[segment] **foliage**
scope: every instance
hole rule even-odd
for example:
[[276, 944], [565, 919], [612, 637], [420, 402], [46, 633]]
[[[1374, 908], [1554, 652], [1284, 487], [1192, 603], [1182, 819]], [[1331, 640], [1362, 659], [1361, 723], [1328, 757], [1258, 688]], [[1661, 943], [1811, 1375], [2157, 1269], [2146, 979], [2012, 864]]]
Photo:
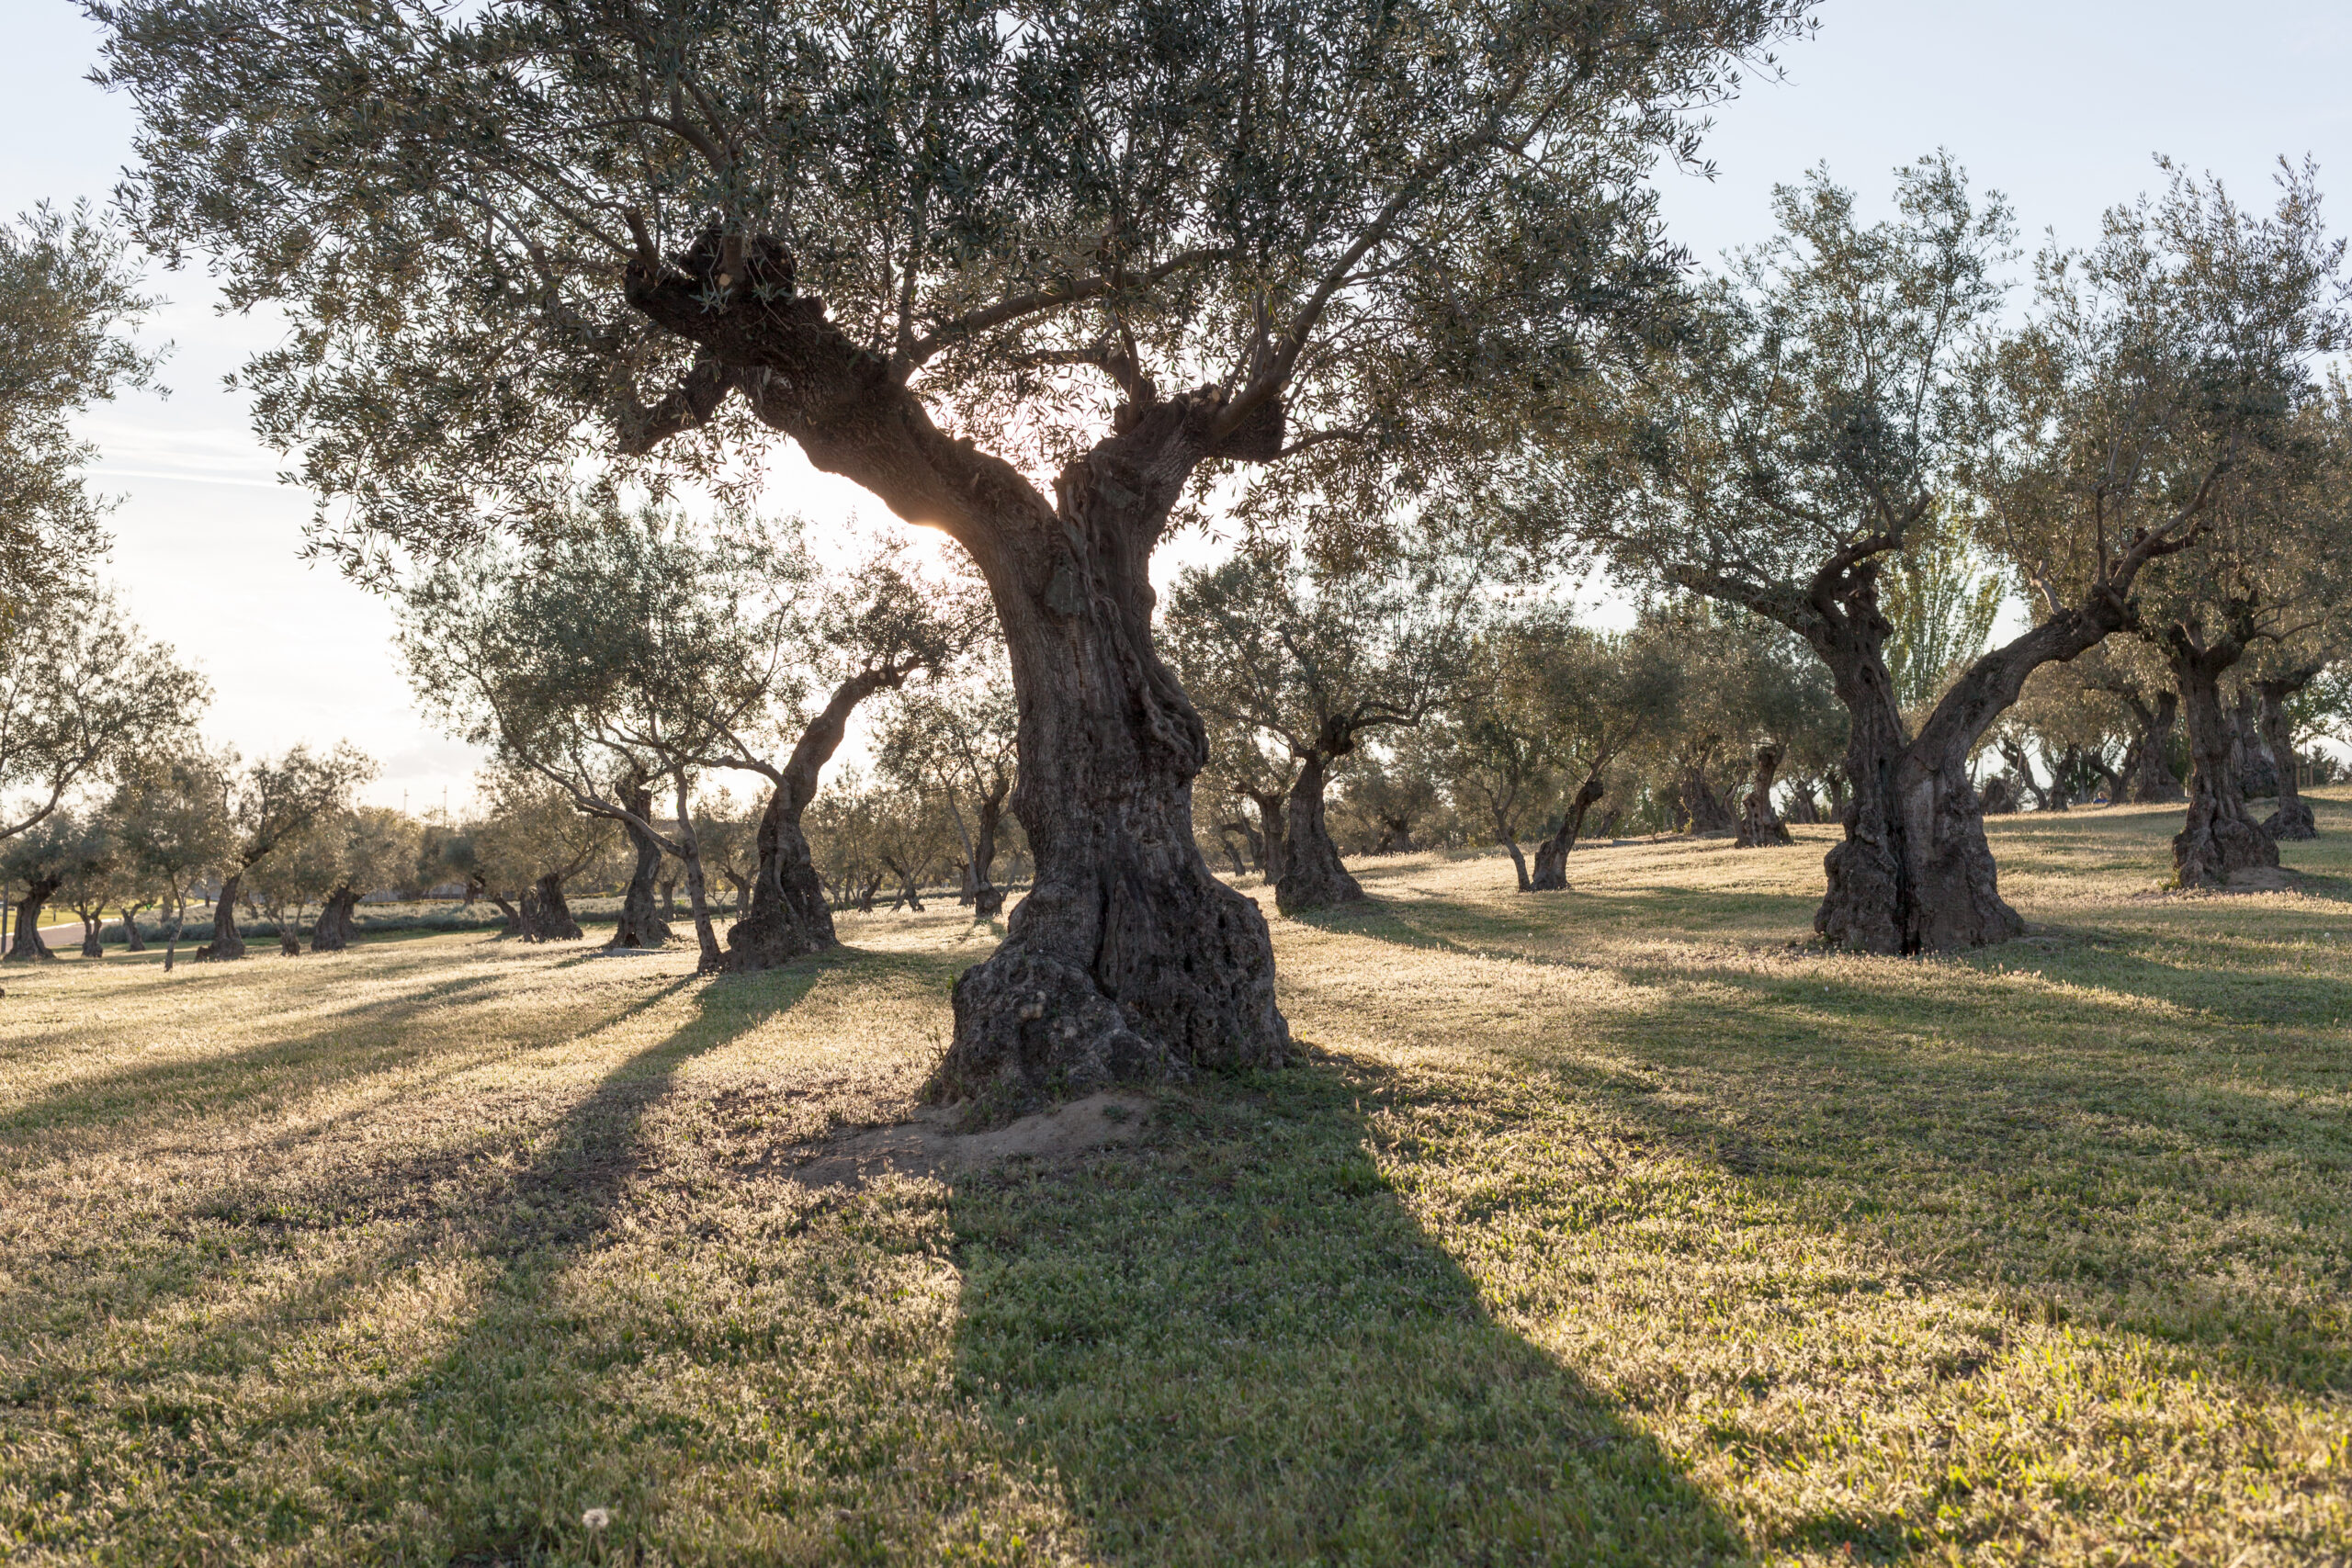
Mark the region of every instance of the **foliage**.
[[1914, 728], [1943, 695], [1952, 680], [1984, 651], [2003, 601], [2006, 587], [1999, 574], [1985, 570], [1963, 530], [1952, 525], [1946, 512], [1939, 510], [1923, 524], [1883, 572], [1879, 590], [1879, 606], [1893, 628], [1885, 654], [1901, 709]]
[[77, 787], [118, 774], [155, 751], [186, 745], [194, 721], [209, 699], [209, 685], [165, 647], [145, 646], [109, 591], [95, 586], [46, 604], [11, 628], [7, 659], [0, 661], [0, 841], [41, 821]]
[[126, 387], [148, 387], [158, 355], [141, 350], [128, 334], [157, 302], [140, 294], [138, 270], [128, 255], [128, 237], [115, 222], [78, 204], [69, 215], [44, 203], [12, 224], [0, 223], [0, 629], [17, 636], [24, 618], [90, 593], [89, 570], [107, 545], [97, 523], [107, 507], [88, 491], [83, 468], [96, 456], [94, 446], [74, 434], [72, 418]]

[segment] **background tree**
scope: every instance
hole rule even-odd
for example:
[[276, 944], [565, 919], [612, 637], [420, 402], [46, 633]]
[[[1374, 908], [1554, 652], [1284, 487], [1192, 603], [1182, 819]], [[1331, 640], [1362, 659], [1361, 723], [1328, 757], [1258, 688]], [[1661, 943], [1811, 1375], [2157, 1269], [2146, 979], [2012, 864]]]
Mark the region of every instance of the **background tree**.
[[322, 911], [312, 931], [311, 952], [344, 951], [356, 935], [356, 908], [368, 893], [398, 886], [416, 862], [421, 845], [421, 826], [403, 812], [390, 807], [358, 807], [337, 815], [316, 829], [328, 840], [334, 875], [322, 890]]
[[966, 889], [978, 919], [990, 919], [1001, 913], [1005, 897], [991, 878], [1007, 801], [1017, 777], [1017, 716], [1009, 676], [999, 657], [950, 679], [932, 681], [920, 690], [903, 692], [891, 705], [876, 743], [876, 766], [883, 775], [907, 786], [932, 790], [944, 807], [964, 852]]
[[752, 888], [757, 877], [757, 818], [722, 785], [705, 791], [696, 800], [694, 810], [697, 845], [707, 869], [718, 874], [732, 887], [734, 909], [739, 920], [748, 916]]
[[[323, 816], [293, 833], [245, 873], [240, 886], [249, 906], [276, 925], [282, 956], [301, 956], [300, 928], [304, 913], [313, 903], [324, 906], [344, 876], [345, 814], [337, 812]], [[313, 925], [313, 952], [322, 926]]]
[[90, 592], [90, 573], [107, 541], [98, 525], [106, 506], [89, 492], [85, 469], [96, 448], [73, 432], [72, 420], [123, 388], [149, 386], [157, 356], [142, 351], [129, 334], [156, 302], [141, 295], [124, 232], [79, 204], [68, 215], [44, 204], [0, 229], [0, 635], [15, 637], [23, 620]]
[[1460, 661], [1469, 584], [1458, 560], [1402, 561], [1387, 570], [1319, 570], [1292, 547], [1260, 541], [1216, 567], [1187, 569], [1170, 594], [1165, 629], [1171, 661], [1200, 709], [1240, 735], [1258, 731], [1286, 750], [1298, 766], [1284, 805], [1282, 866], [1274, 880], [1277, 906], [1286, 914], [1360, 899], [1364, 893], [1346, 869], [1327, 826], [1327, 793], [1332, 774], [1372, 732], [1418, 725], [1439, 700]]
[[1360, 751], [1348, 775], [1341, 805], [1346, 814], [1358, 820], [1365, 852], [1374, 854], [1411, 853], [1420, 847], [1415, 833], [1440, 810], [1439, 763], [1423, 728], [1384, 737], [1381, 744]]
[[[84, 925], [81, 955], [92, 958], [103, 956], [103, 928], [107, 908], [136, 896], [136, 876], [111, 822], [101, 811], [84, 817], [82, 843], [72, 863], [70, 874], [55, 897], [60, 904], [74, 910]], [[136, 915], [126, 908], [122, 913], [127, 932]]]
[[[2334, 640], [2352, 624], [2352, 388], [2303, 388], [2283, 372], [2274, 395], [2297, 406], [2267, 440], [2253, 444], [2216, 487], [2205, 541], [2197, 554], [2150, 574], [2143, 587], [2136, 629], [2165, 660], [2180, 699], [2190, 761], [2187, 818], [2175, 842], [2176, 875], [2181, 886], [2223, 886], [2238, 873], [2278, 864], [2276, 840], [2247, 807], [2243, 751], [2259, 746], [2259, 697], [2248, 688], [2244, 725], [2234, 723], [2230, 698], [2245, 661], [2268, 649], [2283, 655], [2270, 669], [2291, 682], [2301, 662], [2292, 648]], [[2233, 207], [2222, 191], [2183, 186], [2214, 248], [2250, 249], [2264, 224]], [[2255, 318], [2239, 330], [2285, 339], [2274, 350], [2284, 372], [2294, 372], [2308, 355], [2340, 345], [2348, 320], [2331, 321], [2319, 327]], [[2311, 264], [2333, 275], [2344, 251], [2339, 241]]]
[[468, 833], [475, 877], [506, 920], [504, 934], [528, 942], [579, 941], [584, 933], [569, 908], [566, 886], [612, 852], [619, 836], [611, 818], [582, 811], [571, 795], [536, 773], [511, 765], [492, 769], [477, 779], [477, 793], [485, 805], [483, 814]]
[[[83, 581], [68, 592], [62, 588], [7, 626], [7, 658], [0, 660], [0, 841], [40, 823], [76, 788], [111, 775], [158, 748], [175, 745], [209, 700], [209, 687], [200, 677], [179, 664], [168, 647], [141, 647], [139, 634], [105, 587]], [[0, 521], [0, 551], [6, 550], [5, 521]]]
[[[345, 523], [328, 538], [364, 570], [387, 540], [428, 547], [537, 508], [554, 472], [586, 456], [721, 477], [746, 436], [764, 428], [968, 549], [990, 586], [1009, 642], [1022, 728], [1017, 815], [1035, 855], [1035, 884], [996, 953], [961, 976], [941, 1092], [1015, 1097], [1200, 1064], [1278, 1062], [1287, 1048], [1263, 920], [1201, 863], [1186, 810], [1204, 732], [1152, 645], [1148, 558], [1194, 475], [1359, 446], [1369, 467], [1517, 430], [1523, 404], [1653, 330], [1676, 271], [1643, 180], [1659, 154], [1695, 158], [1700, 110], [1736, 86], [1739, 63], [1802, 24], [1802, 0], [1703, 0], [1475, 12], [1418, 3], [1364, 18], [1319, 0], [941, 8], [888, 3], [850, 28], [831, 6], [679, 13], [652, 34], [636, 0], [533, 0], [467, 14], [401, 0], [356, 14], [291, 0], [93, 0], [109, 32], [105, 81], [135, 93], [143, 118], [134, 202], [148, 240], [219, 255], [230, 299], [287, 310], [290, 345], [253, 366], [265, 434], [303, 452], [304, 475]], [[1048, 490], [1007, 458], [1059, 470]], [[383, 417], [388, 386], [415, 405]]]
[[299, 744], [276, 760], [260, 759], [232, 773], [227, 780], [228, 844], [215, 863], [221, 882], [214, 899], [213, 941], [197, 950], [199, 960], [226, 961], [243, 958], [247, 950], [236, 926], [235, 908], [243, 890], [243, 880], [254, 865], [322, 818], [345, 808], [354, 789], [374, 776], [377, 764], [345, 742], [322, 754]]
[[728, 735], [705, 759], [717, 765], [761, 773], [771, 784], [755, 835], [756, 867], [750, 914], [728, 933], [729, 965], [738, 970], [759, 970], [837, 945], [825, 881], [814, 862], [802, 821], [858, 707], [878, 693], [900, 690], [920, 672], [936, 671], [975, 646], [989, 629], [987, 604], [967, 584], [930, 582], [894, 550], [823, 584], [817, 596], [795, 700], [778, 716], [778, 733], [795, 738], [781, 764], [738, 735]]
[[[683, 863], [704, 973], [723, 968], [690, 811], [692, 780], [707, 758], [741, 747], [765, 750], [778, 706], [795, 684], [791, 653], [802, 635], [800, 598], [813, 570], [797, 547], [797, 525], [773, 525], [746, 512], [725, 516], [703, 539], [678, 511], [656, 506], [626, 507], [608, 492], [590, 492], [562, 524], [526, 551], [489, 547], [424, 575], [404, 591], [401, 638], [419, 696], [465, 739], [492, 748], [568, 792], [582, 809], [611, 818], [630, 836], [638, 855], [614, 941], [616, 946], [656, 946], [668, 935], [654, 912], [653, 891], [662, 854]], [[657, 823], [652, 791], [665, 793], [669, 831]]]
[[204, 868], [224, 863], [235, 847], [229, 808], [233, 755], [211, 753], [185, 742], [176, 749], [145, 756], [132, 765], [119, 786], [107, 812], [117, 827], [120, 843], [142, 875], [150, 877], [170, 911], [165, 923], [166, 969], [175, 964], [176, 943], [184, 933], [188, 889]]
[[0, 844], [0, 884], [17, 890], [15, 933], [6, 956], [12, 960], [48, 962], [55, 957], [40, 936], [41, 916], [62, 887], [79, 877], [100, 868], [112, 849], [110, 838], [70, 812], [58, 812], [45, 818], [39, 826]]

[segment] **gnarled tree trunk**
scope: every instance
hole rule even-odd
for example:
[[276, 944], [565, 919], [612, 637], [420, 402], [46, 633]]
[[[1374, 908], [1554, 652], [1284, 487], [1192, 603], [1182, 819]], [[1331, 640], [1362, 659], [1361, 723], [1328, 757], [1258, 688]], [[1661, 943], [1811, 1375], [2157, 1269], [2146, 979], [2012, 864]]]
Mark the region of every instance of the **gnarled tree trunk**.
[[1005, 891], [993, 883], [992, 871], [1004, 802], [1004, 791], [991, 795], [981, 795], [976, 799], [974, 809], [975, 823], [971, 857], [972, 892], [975, 914], [978, 919], [993, 919], [1002, 912]]
[[817, 468], [851, 477], [909, 521], [941, 526], [967, 548], [989, 584], [1006, 637], [1019, 716], [1019, 780], [1010, 801], [1033, 849], [1035, 878], [996, 952], [956, 982], [956, 1034], [929, 1087], [933, 1095], [1019, 1103], [1118, 1080], [1180, 1077], [1197, 1066], [1274, 1065], [1285, 1059], [1290, 1036], [1275, 1001], [1271, 935], [1255, 906], [1210, 874], [1193, 839], [1190, 787], [1206, 755], [1203, 724], [1151, 645], [1148, 559], [1184, 487], [1203, 461], [1265, 461], [1283, 451], [1284, 417], [1268, 382], [1237, 406], [1216, 387], [1165, 398], [1140, 374], [1130, 374], [1109, 434], [1063, 468], [1049, 503], [1014, 468], [941, 432], [890, 364], [859, 347], [828, 321], [821, 300], [789, 297], [790, 257], [768, 242], [714, 235], [673, 267], [647, 252], [625, 269], [629, 304], [709, 355], [696, 376], [626, 438], [644, 445], [706, 417], [738, 389], [754, 415], [792, 437]]
[[1759, 847], [1792, 844], [1793, 839], [1773, 807], [1771, 797], [1782, 753], [1778, 744], [1768, 742], [1758, 747], [1755, 754], [1753, 775], [1741, 802], [1737, 847]]
[[1605, 784], [1598, 772], [1588, 777], [1568, 803], [1558, 830], [1539, 843], [1532, 876], [1522, 872], [1524, 891], [1566, 890], [1566, 865], [1590, 807], [1605, 795]]
[[1411, 833], [1411, 818], [1402, 815], [1383, 815], [1376, 818], [1383, 829], [1383, 834], [1374, 852], [1379, 854], [1413, 853], [1416, 849]]
[[2150, 702], [2134, 694], [2121, 694], [2133, 716], [2133, 734], [2120, 769], [2129, 800], [2141, 804], [2177, 803], [2186, 798], [2179, 780], [2170, 769], [2171, 740], [2178, 721], [2179, 700], [2177, 692], [2164, 691]]
[[324, 902], [313, 927], [311, 950], [313, 953], [345, 951], [356, 933], [354, 912], [360, 897], [358, 890], [345, 885], [334, 890]]
[[101, 936], [103, 925], [103, 910], [76, 910], [84, 924], [84, 933], [80, 948], [81, 956], [87, 958], [104, 957], [104, 950]]
[[1035, 854], [1035, 881], [995, 954], [960, 977], [954, 991], [957, 1034], [933, 1081], [937, 1093], [1023, 1100], [1118, 1080], [1181, 1077], [1193, 1068], [1276, 1065], [1286, 1059], [1290, 1034], [1275, 1002], [1271, 934], [1256, 906], [1214, 876], [1201, 858], [1192, 828], [1191, 786], [1207, 754], [1200, 717], [1150, 644], [1149, 552], [1194, 465], [1215, 453], [1206, 434], [1222, 399], [1205, 392], [1121, 411], [1118, 433], [1062, 471], [1054, 511], [976, 542], [1007, 637], [1020, 713], [1019, 778], [1011, 801]]
[[531, 913], [530, 940], [540, 942], [583, 940], [584, 932], [569, 908], [563, 885], [565, 875], [560, 872], [551, 872], [539, 876], [525, 897]]
[[1277, 908], [1287, 914], [1364, 900], [1363, 889], [1346, 869], [1328, 827], [1325, 795], [1329, 763], [1338, 753], [1329, 753], [1318, 746], [1306, 750], [1286, 802], [1283, 869], [1275, 887]]
[[2219, 677], [2243, 656], [2243, 641], [2232, 636], [2199, 647], [2176, 630], [2162, 641], [2179, 693], [2190, 753], [2188, 810], [2183, 829], [2173, 840], [2177, 885], [2185, 888], [2224, 888], [2235, 874], [2278, 865], [2277, 843], [2252, 816], [2233, 768], [2233, 754], [2240, 745], [2235, 725], [2219, 689]]
[[2232, 769], [2244, 795], [2249, 799], [2270, 798], [2278, 795], [2278, 763], [2266, 745], [2258, 694], [2250, 688], [2241, 691], [2229, 706], [2232, 744]]
[[2317, 838], [2315, 818], [2309, 804], [2301, 796], [2298, 766], [2292, 746], [2292, 726], [2285, 705], [2286, 702], [2318, 674], [2316, 668], [2286, 676], [2258, 681], [2254, 688], [2261, 702], [2260, 723], [2262, 739], [2272, 757], [2278, 775], [2277, 809], [2261, 826], [2276, 840], [2304, 840]]
[[242, 872], [224, 878], [215, 900], [212, 941], [198, 949], [197, 957], [208, 961], [237, 960], [246, 956], [247, 949], [235, 922], [235, 904], [242, 892]]
[[118, 906], [124, 931], [126, 952], [136, 953], [147, 951], [139, 926], [139, 917], [146, 906]]
[[[817, 793], [822, 769], [838, 748], [854, 707], [876, 691], [901, 683], [906, 671], [889, 668], [862, 671], [842, 682], [804, 730], [786, 763], [772, 774], [772, 788], [756, 832], [756, 863], [749, 913], [727, 933], [727, 967], [738, 973], [765, 969], [839, 944], [828, 900], [801, 827], [802, 815]], [[864, 907], [870, 908], [870, 889]]]
[[1727, 834], [1736, 832], [1737, 822], [1729, 806], [1713, 787], [1706, 775], [1706, 756], [1704, 752], [1686, 760], [1677, 784], [1682, 830], [1696, 835]]
[[655, 910], [655, 881], [664, 855], [659, 840], [638, 823], [651, 821], [650, 786], [632, 781], [623, 793], [626, 808], [639, 820], [622, 819], [621, 825], [634, 851], [634, 867], [625, 892], [614, 936], [607, 945], [615, 949], [647, 949], [663, 947], [673, 934]]

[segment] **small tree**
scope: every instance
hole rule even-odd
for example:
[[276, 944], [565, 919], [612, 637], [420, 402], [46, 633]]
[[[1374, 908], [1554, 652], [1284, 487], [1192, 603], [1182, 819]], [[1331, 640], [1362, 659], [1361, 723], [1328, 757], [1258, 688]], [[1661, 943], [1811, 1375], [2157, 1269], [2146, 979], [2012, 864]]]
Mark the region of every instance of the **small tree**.
[[125, 852], [142, 876], [148, 877], [170, 909], [165, 927], [167, 972], [175, 964], [176, 944], [184, 933], [187, 895], [191, 883], [205, 868], [221, 863], [232, 853], [233, 839], [228, 804], [233, 758], [188, 748], [136, 762], [119, 785], [107, 811]]
[[374, 775], [376, 763], [345, 742], [329, 752], [314, 752], [306, 745], [296, 745], [277, 760], [260, 759], [232, 773], [227, 784], [228, 848], [217, 863], [222, 880], [215, 897], [213, 941], [197, 950], [198, 960], [227, 961], [243, 958], [247, 950], [236, 926], [235, 907], [243, 890], [243, 878], [254, 865], [323, 818], [343, 809], [355, 787]]
[[568, 907], [567, 885], [611, 852], [618, 836], [611, 818], [582, 811], [572, 795], [536, 774], [510, 766], [495, 769], [477, 781], [486, 812], [468, 831], [473, 880], [506, 919], [503, 935], [527, 942], [579, 941], [584, 933]]
[[[176, 746], [209, 700], [209, 688], [201, 678], [180, 665], [168, 648], [140, 648], [137, 629], [122, 614], [110, 591], [85, 583], [70, 592], [60, 590], [8, 628], [8, 657], [0, 662], [0, 841], [40, 823], [77, 787], [118, 773], [161, 748]], [[7, 549], [6, 519], [0, 519], [0, 553]]]
[[1419, 725], [1441, 698], [1460, 660], [1469, 586], [1454, 562], [1385, 571], [1315, 570], [1292, 548], [1259, 543], [1213, 569], [1190, 569], [1180, 577], [1165, 617], [1171, 661], [1202, 711], [1238, 734], [1261, 733], [1286, 750], [1298, 766], [1284, 804], [1282, 867], [1275, 878], [1276, 906], [1287, 914], [1361, 899], [1363, 890], [1346, 870], [1327, 823], [1327, 793], [1333, 772], [1374, 732]]
[[1005, 897], [991, 877], [1008, 799], [1016, 781], [1017, 716], [1009, 677], [1000, 656], [954, 678], [931, 681], [922, 690], [903, 692], [889, 709], [876, 745], [877, 766], [883, 775], [904, 786], [933, 793], [945, 809], [963, 851], [966, 897], [972, 901], [976, 919], [988, 919], [1001, 913]]
[[[86, 878], [105, 876], [117, 852], [113, 838], [101, 822], [84, 820], [70, 813], [53, 813], [40, 825], [0, 845], [0, 884], [19, 887], [15, 934], [6, 954], [9, 959], [43, 962], [55, 959], [40, 934], [42, 913], [62, 891]], [[88, 951], [92, 931], [85, 917], [85, 952]]]

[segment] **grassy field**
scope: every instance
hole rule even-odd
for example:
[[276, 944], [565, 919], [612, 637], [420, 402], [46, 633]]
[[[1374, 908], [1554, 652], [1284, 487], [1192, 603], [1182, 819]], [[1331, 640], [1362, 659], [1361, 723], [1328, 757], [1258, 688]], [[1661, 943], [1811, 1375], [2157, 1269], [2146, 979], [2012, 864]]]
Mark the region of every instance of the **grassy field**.
[[848, 1129], [899, 1120], [947, 1035], [949, 981], [995, 940], [954, 911], [846, 919], [847, 953], [771, 976], [697, 982], [688, 952], [620, 959], [460, 933], [379, 938], [346, 954], [160, 971], [160, 953], [9, 969], [0, 1007], [0, 1561], [137, 1562], [1044, 1563], [2327, 1562], [2352, 1559], [2352, 795], [2320, 799], [2321, 841], [2287, 847], [2295, 891], [2202, 898], [2158, 893], [2174, 814], [2128, 809], [1996, 823], [2007, 891], [2034, 929], [2004, 949], [1919, 963], [1826, 955], [1806, 944], [1826, 829], [1773, 852], [1692, 841], [1578, 852], [1568, 895], [1515, 896], [1500, 858], [1410, 857], [1365, 869], [1374, 905], [1310, 922], [1274, 919], [1298, 1066], [1161, 1093], [1124, 1147], [957, 1175], [812, 1187], [795, 1173]]

